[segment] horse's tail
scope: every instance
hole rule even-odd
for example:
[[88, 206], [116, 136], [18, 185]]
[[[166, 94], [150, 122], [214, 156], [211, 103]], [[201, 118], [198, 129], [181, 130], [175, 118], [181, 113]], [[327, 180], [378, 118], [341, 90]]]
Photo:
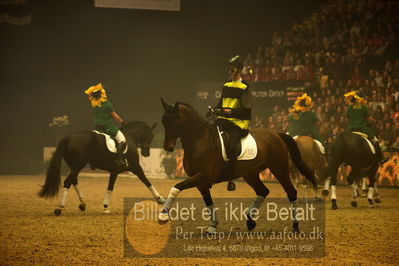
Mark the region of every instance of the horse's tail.
[[311, 182], [314, 188], [317, 188], [317, 183], [316, 178], [314, 174], [301, 158], [300, 152], [297, 145], [295, 141], [292, 137], [288, 135], [283, 133], [279, 133], [279, 135], [285, 143], [290, 153], [292, 161], [300, 172], [302, 174]]
[[38, 193], [38, 196], [44, 198], [51, 198], [55, 197], [58, 193], [60, 182], [61, 177], [60, 173], [63, 154], [65, 149], [67, 145], [67, 140], [68, 140], [65, 136], [59, 143], [52, 157], [48, 168], [45, 182], [41, 189]]

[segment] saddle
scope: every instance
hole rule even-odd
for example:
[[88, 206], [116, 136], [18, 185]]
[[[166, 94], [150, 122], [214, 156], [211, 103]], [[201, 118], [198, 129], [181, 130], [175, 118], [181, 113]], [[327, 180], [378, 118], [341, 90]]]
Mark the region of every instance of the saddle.
[[[242, 138], [240, 142], [237, 146], [238, 154], [240, 154], [237, 158], [237, 160], [250, 160], [254, 159], [257, 155], [257, 145], [255, 140], [251, 134], [249, 133], [246, 137]], [[217, 125], [217, 129], [219, 136], [221, 144], [222, 156], [224, 160], [224, 161], [228, 161], [228, 159], [226, 151], [228, 150], [229, 136], [228, 132], [224, 131], [221, 131], [219, 127]]]
[[[93, 130], [92, 131], [92, 132], [99, 135], [103, 135], [105, 137], [105, 141], [107, 149], [112, 153], [116, 153], [117, 151], [116, 144], [116, 140], [114, 139], [109, 135], [97, 129]], [[124, 151], [123, 150], [123, 154], [126, 154], [128, 150], [128, 145], [126, 145], [126, 147]]]

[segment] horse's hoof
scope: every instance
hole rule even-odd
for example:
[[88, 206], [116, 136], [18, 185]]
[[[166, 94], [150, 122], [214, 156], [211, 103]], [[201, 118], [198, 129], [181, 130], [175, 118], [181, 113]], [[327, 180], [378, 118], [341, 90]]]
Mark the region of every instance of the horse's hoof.
[[216, 227], [213, 226], [209, 226], [206, 231], [207, 234], [210, 235], [215, 235], [216, 233]]
[[322, 192], [322, 196], [327, 197], [329, 194], [329, 190], [325, 189], [323, 189]]
[[294, 222], [293, 225], [293, 232], [295, 233], [299, 233], [299, 223], [298, 222]]
[[338, 209], [338, 207], [335, 199], [333, 199], [332, 202], [332, 209], [334, 210]]
[[62, 212], [63, 211], [59, 208], [58, 208], [54, 210], [54, 215], [56, 216], [60, 216]]
[[358, 207], [357, 201], [353, 200], [351, 202], [352, 207]]
[[84, 203], [80, 203], [78, 207], [79, 207], [80, 211], [85, 211], [86, 209], [86, 204]]
[[165, 200], [162, 196], [158, 198], [157, 197], [156, 201], [158, 204], [162, 205], [166, 202], [166, 198]]
[[235, 191], [236, 190], [236, 186], [234, 182], [228, 182], [227, 190], [230, 191]]
[[369, 207], [370, 208], [374, 208], [375, 207], [374, 203], [372, 199], [368, 199]]
[[375, 201], [373, 202], [378, 203], [382, 203], [382, 202], [380, 198], [377, 198], [373, 200]]
[[250, 232], [251, 231], [256, 227], [256, 222], [251, 219], [251, 218], [247, 216], [247, 228]]
[[158, 218], [158, 223], [161, 224], [166, 224], [169, 220], [169, 215], [167, 211], [163, 210], [159, 213]]

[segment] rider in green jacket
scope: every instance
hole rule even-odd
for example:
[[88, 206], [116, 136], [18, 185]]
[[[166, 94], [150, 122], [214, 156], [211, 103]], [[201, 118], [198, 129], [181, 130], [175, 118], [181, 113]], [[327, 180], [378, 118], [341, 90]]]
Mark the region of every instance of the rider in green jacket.
[[368, 109], [366, 105], [366, 101], [355, 91], [351, 91], [344, 95], [347, 105], [348, 103], [347, 117], [349, 121], [348, 128], [351, 131], [355, 131], [360, 132], [366, 134], [368, 138], [372, 141], [376, 150], [376, 153], [379, 159], [381, 164], [385, 163], [388, 159], [385, 159], [380, 149], [379, 143], [377, 138], [373, 130], [369, 127], [367, 122], [368, 118]]
[[126, 162], [123, 158], [123, 152], [126, 148], [126, 141], [125, 137], [115, 124], [114, 121], [122, 125], [124, 122], [120, 117], [115, 111], [111, 102], [107, 98], [105, 90], [101, 83], [90, 87], [85, 91], [92, 106], [95, 119], [95, 129], [96, 129], [109, 135], [116, 140], [117, 144], [116, 146], [117, 150], [117, 154], [115, 162], [118, 168], [123, 168], [127, 166]]
[[323, 142], [318, 130], [317, 123], [318, 125], [318, 119], [314, 111], [311, 110], [313, 105], [311, 97], [306, 94], [301, 95], [303, 96], [298, 97], [292, 109], [290, 109], [289, 122], [289, 134], [294, 137], [295, 136], [309, 136], [315, 139], [320, 142]]

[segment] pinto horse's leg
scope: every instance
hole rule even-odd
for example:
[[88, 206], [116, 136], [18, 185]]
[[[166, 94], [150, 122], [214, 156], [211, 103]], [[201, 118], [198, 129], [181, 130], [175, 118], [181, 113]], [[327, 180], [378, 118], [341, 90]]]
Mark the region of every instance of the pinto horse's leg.
[[104, 197], [103, 204], [103, 212], [107, 214], [110, 213], [109, 203], [111, 198], [114, 187], [118, 173], [116, 172], [111, 172], [109, 177], [109, 181], [107, 190]]
[[159, 193], [156, 189], [146, 177], [142, 168], [139, 164], [137, 159], [132, 163], [130, 159], [129, 164], [132, 164], [129, 169], [133, 174], [134, 174], [145, 184], [152, 194], [154, 198], [158, 204], [164, 204], [165, 202], [165, 200]]
[[159, 223], [163, 224], [169, 221], [169, 211], [178, 195], [181, 191], [189, 188], [196, 187], [199, 182], [199, 179], [202, 175], [199, 173], [189, 177], [185, 180], [177, 184], [171, 189], [167, 199], [162, 208], [159, 214], [158, 219]]
[[252, 204], [248, 209], [247, 214], [246, 212], [247, 220], [247, 227], [249, 231], [253, 230], [256, 226], [256, 222], [252, 219], [252, 213], [257, 210], [259, 209], [259, 208], [262, 204], [269, 193], [270, 192], [268, 188], [262, 182], [259, 177], [259, 173], [255, 173], [257, 174], [250, 175], [243, 177], [247, 184], [251, 186], [251, 188], [255, 191], [257, 196]]

